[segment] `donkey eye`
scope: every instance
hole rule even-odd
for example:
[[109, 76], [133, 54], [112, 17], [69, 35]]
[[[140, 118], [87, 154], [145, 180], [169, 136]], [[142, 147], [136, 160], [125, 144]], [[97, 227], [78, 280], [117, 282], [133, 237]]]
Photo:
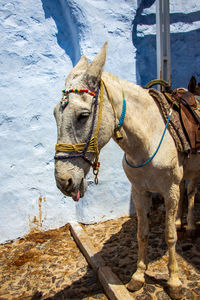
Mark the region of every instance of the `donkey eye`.
[[85, 120], [87, 120], [90, 114], [90, 112], [82, 112], [78, 117], [78, 121]]

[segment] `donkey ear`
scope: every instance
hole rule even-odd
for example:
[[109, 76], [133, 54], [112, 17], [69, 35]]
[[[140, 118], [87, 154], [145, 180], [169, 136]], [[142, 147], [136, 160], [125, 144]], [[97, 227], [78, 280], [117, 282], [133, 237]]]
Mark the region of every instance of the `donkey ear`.
[[76, 65], [71, 71], [68, 75], [66, 79], [66, 81], [67, 81], [74, 78], [75, 77], [80, 74], [81, 71], [86, 71], [88, 67], [88, 59], [84, 56], [82, 56], [79, 61]]
[[85, 78], [88, 85], [91, 90], [96, 90], [99, 84], [103, 70], [106, 61], [107, 47], [107, 43], [106, 41], [98, 55], [97, 55], [89, 66], [85, 74]]
[[188, 89], [192, 94], [195, 90], [196, 84], [196, 80], [194, 76], [192, 76], [189, 82], [188, 87]]
[[84, 56], [82, 56], [79, 61], [73, 69], [72, 71], [76, 72], [77, 70], [81, 71], [79, 70], [86, 70], [88, 66], [88, 59]]

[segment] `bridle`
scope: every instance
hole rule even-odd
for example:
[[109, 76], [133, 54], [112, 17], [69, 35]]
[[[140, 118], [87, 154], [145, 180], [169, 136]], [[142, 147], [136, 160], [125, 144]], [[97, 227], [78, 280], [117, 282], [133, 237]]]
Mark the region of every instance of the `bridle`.
[[[94, 108], [92, 122], [88, 137], [86, 142], [77, 144], [70, 144], [60, 143], [56, 144], [55, 148], [56, 152], [62, 152], [69, 153], [66, 155], [55, 155], [54, 160], [64, 160], [74, 158], [81, 158], [87, 162], [93, 169], [93, 173], [95, 176], [95, 184], [98, 184], [98, 176], [100, 165], [99, 158], [98, 135], [101, 123], [102, 116], [103, 102], [103, 89], [105, 88], [107, 94], [113, 110], [114, 114], [115, 123], [115, 127], [114, 134], [117, 141], [121, 140], [123, 138], [120, 132], [121, 127], [122, 127], [126, 112], [126, 101], [124, 98], [124, 92], [122, 91], [123, 96], [123, 100], [122, 111], [119, 122], [117, 123], [117, 119], [115, 110], [112, 98], [104, 81], [102, 79], [96, 93], [95, 93], [87, 89], [72, 89], [66, 90], [68, 91], [63, 90], [63, 97], [61, 101], [61, 107], [63, 111], [67, 105], [69, 101], [69, 94], [73, 92], [74, 93], [87, 93], [95, 98], [94, 103], [93, 102]], [[98, 117], [95, 133], [93, 134], [97, 112], [99, 91], [100, 89], [100, 97]], [[86, 155], [87, 151], [89, 153], [94, 153], [96, 158], [92, 162]]]
[[[96, 93], [93, 92], [87, 89], [71, 89], [67, 91], [63, 90], [63, 97], [61, 101], [61, 107], [63, 111], [67, 105], [69, 101], [69, 94], [73, 92], [74, 93], [87, 93], [95, 98], [94, 103], [93, 102], [94, 107], [93, 116], [90, 130], [88, 136], [87, 141], [83, 143], [75, 144], [70, 144], [60, 143], [56, 144], [55, 148], [56, 152], [65, 152], [69, 154], [65, 155], [55, 155], [54, 160], [64, 160], [74, 158], [81, 158], [87, 162], [93, 168], [93, 172], [95, 176], [95, 183], [98, 184], [98, 174], [100, 165], [99, 160], [99, 153], [98, 140], [97, 140], [101, 122], [102, 115], [103, 101], [103, 82], [101, 81]], [[96, 129], [93, 136], [93, 134], [97, 113], [99, 91], [100, 89], [100, 97], [99, 110], [97, 124]], [[95, 160], [91, 161], [86, 155], [87, 152], [95, 154]]]

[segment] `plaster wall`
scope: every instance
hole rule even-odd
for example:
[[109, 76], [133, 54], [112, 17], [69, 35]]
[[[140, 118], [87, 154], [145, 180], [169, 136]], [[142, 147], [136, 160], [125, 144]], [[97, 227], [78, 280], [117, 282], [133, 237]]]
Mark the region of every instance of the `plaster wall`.
[[[130, 214], [134, 209], [130, 197], [130, 185], [124, 174], [121, 166], [122, 152], [114, 142], [110, 142], [101, 152], [101, 169], [98, 186], [93, 185], [93, 175], [89, 174], [88, 179], [89, 187], [85, 196], [77, 205], [69, 198], [62, 195], [56, 187], [54, 176], [54, 145], [56, 141], [56, 126], [53, 116], [53, 108], [60, 99], [66, 76], [82, 55], [86, 55], [91, 61], [99, 51], [106, 39], [109, 44], [107, 60], [105, 70], [113, 73], [121, 77], [142, 85], [156, 77], [155, 8], [155, 0], [144, 1], [128, 0], [82, 0], [31, 0], [27, 1], [17, 0], [2, 0], [0, 4], [0, 29], [1, 33], [0, 46], [0, 167], [0, 242], [16, 238], [25, 234], [33, 227], [42, 228], [53, 228], [61, 226], [70, 221], [76, 220], [86, 223], [97, 222]], [[173, 85], [186, 87], [191, 75], [196, 75], [200, 80], [200, 56], [199, 52], [200, 36], [200, 6], [196, 1], [176, 0], [171, 2], [172, 80]]]

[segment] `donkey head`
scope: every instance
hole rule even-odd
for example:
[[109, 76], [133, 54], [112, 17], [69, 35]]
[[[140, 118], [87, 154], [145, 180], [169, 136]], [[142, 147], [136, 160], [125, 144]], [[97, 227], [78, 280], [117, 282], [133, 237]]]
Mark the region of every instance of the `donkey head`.
[[200, 81], [197, 85], [196, 78], [193, 76], [192, 76], [189, 82], [188, 86], [188, 90], [195, 95], [200, 96]]
[[[107, 43], [105, 43], [99, 54], [95, 58], [89, 66], [87, 58], [83, 56], [67, 77], [65, 85], [65, 90], [67, 94], [67, 104], [64, 108], [59, 102], [54, 109], [54, 114], [57, 125], [57, 145], [65, 144], [70, 145], [75, 145], [88, 142], [88, 137], [94, 133], [90, 131], [95, 131], [98, 117], [98, 110], [95, 113], [95, 100], [98, 104], [99, 99], [98, 94], [101, 77], [103, 69], [106, 59]], [[77, 202], [81, 196], [82, 198], [86, 189], [86, 183], [85, 178], [95, 157], [95, 154], [87, 152], [82, 156], [73, 149], [71, 153], [62, 152], [62, 149], [57, 149], [55, 157], [55, 177], [57, 186], [65, 195], [70, 196]], [[98, 136], [98, 146], [100, 150], [107, 142], [111, 138], [113, 126], [109, 122], [107, 118], [102, 118], [101, 125]], [[73, 89], [88, 89], [91, 93], [81, 92]], [[106, 108], [104, 106], [103, 111], [103, 116]], [[97, 115], [96, 119], [94, 118], [94, 114]], [[95, 98], [92, 93], [97, 95]], [[74, 92], [67, 93], [72, 90]]]

